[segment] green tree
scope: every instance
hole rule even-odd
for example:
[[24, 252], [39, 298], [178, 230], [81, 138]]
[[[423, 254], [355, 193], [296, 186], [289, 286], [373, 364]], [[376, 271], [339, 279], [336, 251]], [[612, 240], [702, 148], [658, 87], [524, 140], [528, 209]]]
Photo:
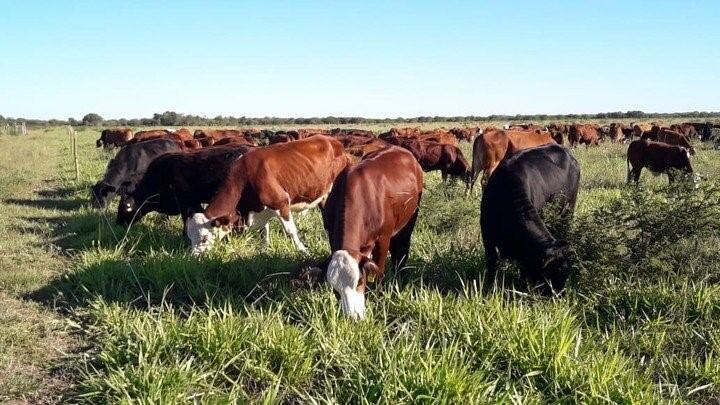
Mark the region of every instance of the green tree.
[[99, 125], [103, 122], [103, 118], [99, 115], [95, 113], [87, 113], [82, 119], [83, 126], [84, 125], [90, 125], [94, 126]]

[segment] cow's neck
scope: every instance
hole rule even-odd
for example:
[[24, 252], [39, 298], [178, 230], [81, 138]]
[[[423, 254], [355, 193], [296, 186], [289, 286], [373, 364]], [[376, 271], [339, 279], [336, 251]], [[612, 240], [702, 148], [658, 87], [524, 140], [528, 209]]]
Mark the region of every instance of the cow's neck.
[[234, 214], [242, 193], [242, 186], [234, 182], [231, 184], [225, 184], [210, 202], [205, 210], [205, 217], [212, 219], [228, 215]]

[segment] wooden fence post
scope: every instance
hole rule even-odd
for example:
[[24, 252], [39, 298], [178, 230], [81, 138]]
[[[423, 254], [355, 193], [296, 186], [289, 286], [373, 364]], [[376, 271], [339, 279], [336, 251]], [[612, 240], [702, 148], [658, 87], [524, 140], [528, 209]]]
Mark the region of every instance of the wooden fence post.
[[80, 179], [80, 174], [78, 157], [77, 152], [77, 132], [71, 127], [73, 126], [68, 126], [67, 129], [68, 133], [71, 137], [72, 143], [72, 151], [74, 163], [75, 171], [75, 177], [77, 183]]

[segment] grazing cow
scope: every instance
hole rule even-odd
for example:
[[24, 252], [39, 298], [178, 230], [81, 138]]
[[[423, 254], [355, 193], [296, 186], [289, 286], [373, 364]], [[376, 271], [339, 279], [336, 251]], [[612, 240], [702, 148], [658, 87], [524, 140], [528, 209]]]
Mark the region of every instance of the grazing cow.
[[600, 137], [600, 132], [598, 126], [591, 124], [574, 124], [570, 126], [568, 134], [568, 141], [571, 147], [575, 147], [579, 144], [585, 144], [587, 148], [591, 145], [599, 145]]
[[481, 199], [481, 232], [486, 255], [487, 269], [484, 282], [486, 291], [494, 283], [499, 258], [511, 259], [519, 263], [522, 278], [534, 284], [541, 284], [543, 293], [563, 290], [569, 273], [565, 245], [554, 237], [547, 228], [541, 216], [542, 210], [551, 199], [560, 199], [560, 217], [566, 220], [571, 218], [574, 210], [579, 186], [580, 174], [579, 164], [564, 147], [554, 144], [524, 150], [504, 160], [490, 178]]
[[349, 146], [345, 146], [345, 151], [349, 156], [352, 163], [357, 163], [360, 159], [369, 154], [376, 151], [386, 148], [391, 145], [389, 143], [383, 140], [375, 138], [369, 139], [369, 142], [358, 144], [352, 144]]
[[652, 172], [657, 174], [664, 173], [668, 175], [669, 182], [673, 182], [675, 178], [673, 171], [677, 170], [692, 175], [693, 171], [690, 161], [690, 155], [688, 150], [682, 147], [654, 141], [644, 140], [636, 140], [629, 145], [627, 153], [627, 183], [633, 182], [638, 183], [642, 169], [646, 167]]
[[133, 131], [129, 128], [119, 128], [117, 129], [106, 129], [102, 131], [100, 138], [96, 142], [96, 146], [99, 147], [109, 148], [116, 147], [122, 147], [129, 141], [133, 138]]
[[453, 134], [458, 140], [458, 141], [462, 141], [473, 142], [476, 136], [482, 133], [481, 128], [477, 127], [469, 127], [465, 128], [453, 128], [448, 131]]
[[440, 170], [444, 181], [451, 177], [461, 177], [467, 181], [470, 167], [461, 150], [455, 146], [429, 141], [419, 140], [415, 138], [387, 138], [387, 142], [394, 145], [400, 146], [411, 152], [425, 172]]
[[285, 143], [295, 141], [300, 139], [300, 134], [296, 131], [294, 131], [278, 131], [268, 137], [268, 143], [270, 144]]
[[693, 137], [699, 137], [698, 132], [693, 124], [689, 123], [682, 123], [680, 124], [675, 124], [671, 125], [670, 129], [674, 131], [678, 132], [684, 135], [689, 139]]
[[181, 128], [171, 133], [174, 134], [176, 138], [184, 142], [185, 141], [192, 140], [194, 139], [193, 135], [188, 128]]
[[542, 131], [546, 129], [538, 125], [531, 123], [527, 123], [529, 124], [509, 124], [506, 129], [511, 130], [528, 130], [533, 131], [538, 130]]
[[128, 225], [134, 221], [139, 221], [146, 213], [155, 212], [168, 215], [181, 215], [184, 223], [187, 218], [194, 213], [203, 211], [201, 204], [209, 202], [216, 193], [232, 163], [252, 147], [244, 146], [226, 146], [205, 148], [184, 153], [171, 153], [160, 156], [151, 162], [142, 178], [134, 188], [129, 188], [118, 207], [117, 224]]
[[666, 128], [660, 128], [657, 132], [654, 140], [658, 142], [667, 143], [665, 144], [681, 146], [688, 149], [691, 155], [695, 155], [695, 150], [690, 144], [688, 138], [684, 135], [678, 132], [670, 130]]
[[473, 144], [473, 156], [472, 167], [468, 182], [469, 191], [472, 192], [480, 171], [483, 171], [483, 177], [482, 184], [486, 184], [487, 180], [501, 161], [509, 155], [531, 147], [553, 143], [556, 143], [548, 132], [540, 131], [513, 131], [498, 130], [494, 131], [486, 131], [481, 135], [476, 138]]
[[104, 177], [91, 188], [91, 202], [94, 207], [105, 208], [116, 194], [124, 194], [128, 188], [132, 189], [143, 176], [147, 168], [155, 158], [166, 153], [181, 152], [182, 148], [175, 141], [160, 139], [124, 146], [108, 164]]
[[300, 240], [291, 211], [304, 211], [321, 203], [327, 198], [335, 178], [348, 164], [348, 159], [340, 142], [332, 138], [319, 135], [288, 143], [277, 144], [255, 149], [233, 162], [219, 190], [212, 199], [203, 213], [198, 213], [186, 221], [187, 234], [191, 242], [194, 254], [200, 254], [206, 251], [216, 238], [221, 238], [223, 231], [232, 224], [240, 224], [253, 228], [264, 228], [265, 243], [269, 245], [269, 228], [267, 222], [275, 216], [280, 218], [285, 231], [291, 238], [297, 249], [304, 252], [306, 248]]
[[194, 132], [193, 137], [195, 139], [201, 140], [205, 139], [205, 143], [212, 145], [224, 139], [230, 138], [233, 139], [243, 139], [247, 140], [247, 144], [256, 145], [254, 137], [252, 136], [253, 130], [218, 129], [199, 129]]
[[332, 254], [327, 267], [326, 279], [340, 296], [341, 307], [344, 313], [352, 318], [363, 319], [365, 312], [364, 294], [367, 284], [375, 280], [380, 284], [384, 278], [386, 261], [389, 250], [394, 268], [400, 269], [409, 254], [411, 237], [418, 214], [423, 186], [423, 171], [412, 155], [402, 148], [391, 146], [367, 155], [359, 164], [346, 168], [336, 179], [323, 211], [323, 223], [329, 237]]

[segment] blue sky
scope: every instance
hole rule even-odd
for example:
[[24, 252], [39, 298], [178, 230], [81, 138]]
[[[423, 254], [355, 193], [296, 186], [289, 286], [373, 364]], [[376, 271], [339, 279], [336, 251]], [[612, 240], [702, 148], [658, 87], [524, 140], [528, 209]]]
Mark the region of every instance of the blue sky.
[[178, 1], [168, 2], [116, 1], [0, 1], [0, 115], [33, 118], [81, 118], [86, 112], [97, 112], [106, 118], [141, 117], [168, 110], [203, 115], [308, 117], [321, 116], [410, 117], [424, 115], [468, 115], [554, 113], [585, 113], [633, 110], [665, 112], [720, 109], [720, 1], [436, 1], [359, 1], [355, 2], [315, 1]]

